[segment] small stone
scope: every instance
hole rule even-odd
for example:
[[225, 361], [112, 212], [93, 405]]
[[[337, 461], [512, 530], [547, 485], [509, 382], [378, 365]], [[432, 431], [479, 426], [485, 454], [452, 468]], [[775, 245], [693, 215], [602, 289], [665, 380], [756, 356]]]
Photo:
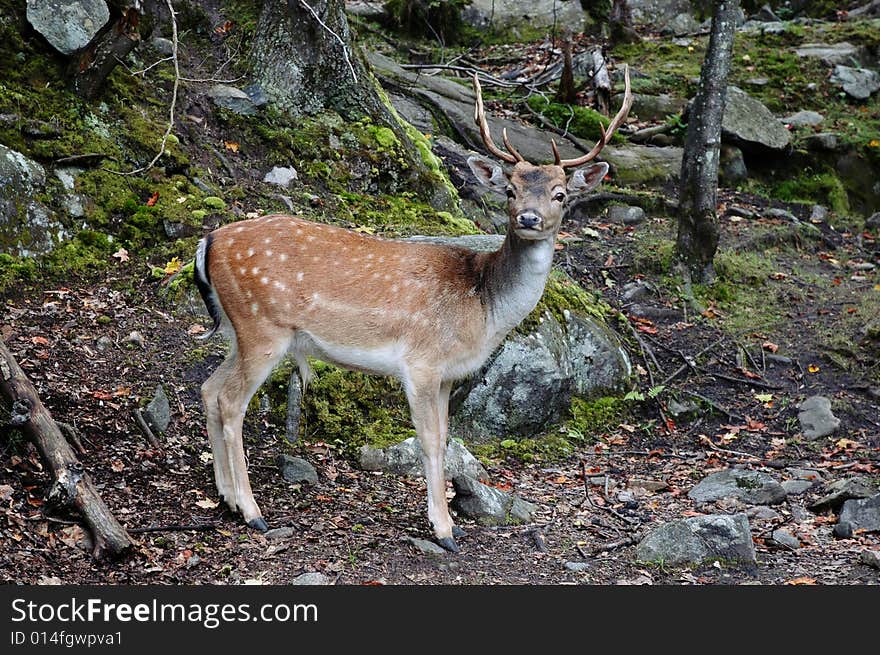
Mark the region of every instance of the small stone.
[[756, 561], [756, 557], [748, 520], [744, 513], [733, 515], [708, 515], [688, 518], [663, 524], [646, 535], [636, 548], [636, 560], [643, 562], [661, 562], [666, 565], [699, 564], [712, 559], [718, 559], [741, 562], [754, 565]]
[[253, 115], [257, 113], [258, 109], [254, 104], [248, 94], [238, 88], [222, 84], [218, 84], [211, 87], [206, 93], [213, 103], [219, 107], [240, 115]]
[[781, 483], [783, 487], [788, 495], [799, 495], [804, 493], [813, 487], [814, 483], [808, 480], [786, 480]]
[[801, 548], [801, 543], [799, 539], [786, 530], [782, 529], [777, 529], [772, 534], [772, 539], [782, 546], [795, 550]]
[[243, 89], [243, 90], [255, 107], [260, 108], [268, 104], [269, 100], [262, 87], [256, 83], [252, 83]]
[[818, 112], [803, 110], [781, 119], [783, 123], [791, 125], [794, 127], [809, 127], [817, 125], [824, 120], [824, 116]]
[[590, 562], [583, 562], [567, 561], [564, 565], [565, 569], [571, 572], [582, 573], [590, 570], [591, 566]]
[[628, 482], [628, 487], [631, 489], [643, 490], [649, 492], [655, 492], [664, 490], [668, 488], [668, 483], [662, 480], [658, 480], [646, 478], [631, 478]]
[[154, 392], [154, 397], [144, 409], [143, 414], [144, 419], [150, 427], [153, 432], [160, 434], [164, 433], [167, 429], [171, 419], [170, 403], [162, 385], [159, 385]]
[[727, 209], [727, 214], [733, 216], [739, 217], [747, 219], [754, 219], [756, 216], [755, 212], [744, 207], [736, 205], [730, 205]]
[[699, 413], [699, 406], [691, 400], [680, 402], [674, 399], [670, 399], [667, 406], [669, 413], [676, 418], [688, 415]]
[[150, 44], [154, 50], [155, 50], [160, 54], [167, 56], [173, 55], [174, 45], [172, 40], [165, 38], [156, 36], [150, 40]]
[[452, 502], [453, 508], [466, 516], [473, 518], [482, 525], [503, 525], [530, 522], [534, 513], [539, 507], [516, 496], [487, 485], [466, 476], [459, 476], [452, 479], [456, 494]]
[[295, 168], [291, 167], [281, 167], [275, 166], [264, 176], [263, 181], [267, 183], [275, 184], [285, 188], [289, 186], [292, 181], [298, 179], [298, 174]]
[[315, 484], [318, 482], [318, 476], [314, 467], [306, 460], [298, 457], [294, 457], [286, 454], [282, 454], [277, 457], [276, 462], [281, 470], [282, 476], [286, 481], [296, 484], [298, 483]]
[[55, 0], [28, 0], [26, 14], [29, 22], [52, 46], [65, 55], [72, 55], [87, 46], [109, 20], [110, 13], [105, 0], [66, 0], [62, 3]]
[[773, 521], [781, 519], [781, 515], [778, 511], [766, 506], [755, 506], [746, 510], [746, 514], [749, 519]]
[[817, 395], [806, 399], [798, 406], [799, 412], [798, 417], [804, 438], [812, 440], [827, 436], [835, 432], [840, 427], [840, 420], [832, 413], [830, 400], [823, 396]]
[[821, 223], [826, 221], [828, 217], [828, 210], [824, 206], [816, 204], [812, 206], [811, 213], [809, 220], [813, 223]]
[[770, 505], [782, 503], [786, 496], [785, 488], [770, 475], [762, 471], [754, 471], [743, 469], [728, 469], [708, 475], [688, 492], [688, 497], [698, 503], [710, 502], [732, 497], [753, 505]]
[[434, 542], [423, 539], [412, 537], [406, 537], [406, 541], [410, 543], [423, 554], [432, 557], [445, 557], [447, 554], [446, 550]]
[[[853, 534], [857, 530], [861, 532], [880, 532], [880, 493], [868, 498], [846, 500], [838, 518], [838, 526], [849, 534]], [[838, 534], [837, 529], [834, 534]]]
[[818, 58], [823, 63], [828, 66], [833, 66], [851, 61], [854, 58], [858, 59], [859, 51], [855, 46], [847, 42], [840, 42], [835, 44], [813, 43], [803, 44], [795, 50], [797, 56], [803, 58]]
[[628, 225], [634, 225], [643, 222], [646, 217], [644, 210], [640, 207], [636, 206], [620, 205], [614, 205], [608, 208], [607, 217], [610, 222], [621, 223]]
[[880, 230], [880, 211], [871, 215], [865, 222], [865, 228], [869, 230]]
[[296, 577], [290, 584], [295, 585], [308, 585], [317, 586], [330, 585], [334, 582], [330, 577], [318, 572], [307, 572]]
[[108, 350], [114, 346], [114, 342], [108, 336], [102, 336], [97, 339], [95, 344], [97, 349], [102, 352], [104, 352]]
[[268, 530], [263, 536], [268, 539], [273, 540], [287, 539], [293, 537], [296, 531], [293, 527], [281, 527]]
[[839, 142], [837, 135], [832, 133], [818, 133], [809, 136], [805, 139], [804, 143], [807, 149], [815, 152], [830, 151], [838, 150]]
[[765, 218], [773, 218], [785, 220], [794, 223], [798, 223], [797, 217], [788, 210], [777, 208], [769, 208], [764, 210], [763, 214]]
[[143, 348], [145, 347], [145, 341], [143, 336], [137, 331], [132, 331], [124, 338], [122, 342], [124, 345], [128, 345], [137, 346]]
[[793, 467], [787, 469], [787, 473], [794, 479], [812, 481], [822, 481], [824, 478], [822, 472], [815, 469], [798, 468]]
[[841, 87], [847, 95], [860, 100], [866, 100], [874, 93], [880, 89], [880, 74], [872, 70], [857, 68], [853, 68], [841, 65], [837, 65], [830, 79], [831, 83]]
[[863, 550], [860, 555], [860, 561], [865, 564], [876, 569], [880, 569], [880, 551], [876, 550]]

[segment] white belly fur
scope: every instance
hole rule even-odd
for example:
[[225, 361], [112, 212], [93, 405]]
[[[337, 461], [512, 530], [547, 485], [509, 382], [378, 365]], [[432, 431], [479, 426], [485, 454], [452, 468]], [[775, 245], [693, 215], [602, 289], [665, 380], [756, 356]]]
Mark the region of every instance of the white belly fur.
[[372, 374], [399, 377], [404, 373], [405, 367], [403, 345], [397, 342], [392, 342], [373, 348], [362, 348], [336, 344], [324, 341], [304, 331], [300, 331], [295, 334], [291, 349], [295, 353], [319, 359], [348, 369], [360, 371]]

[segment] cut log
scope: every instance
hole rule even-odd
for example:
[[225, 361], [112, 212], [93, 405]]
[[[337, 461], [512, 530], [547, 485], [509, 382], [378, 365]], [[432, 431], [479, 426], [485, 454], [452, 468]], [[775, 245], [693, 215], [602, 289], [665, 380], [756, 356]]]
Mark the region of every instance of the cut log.
[[596, 94], [595, 98], [596, 106], [596, 110], [605, 116], [609, 116], [610, 110], [610, 103], [612, 87], [606, 63], [601, 48], [598, 48], [592, 51], [593, 69], [593, 75], [592, 80]]
[[141, 16], [135, 8], [129, 6], [115, 23], [96, 38], [79, 58], [75, 65], [72, 78], [73, 91], [82, 98], [93, 99], [99, 95], [107, 78], [113, 70], [138, 44], [141, 38], [138, 28]]
[[118, 555], [133, 545], [133, 541], [111, 512], [97, 491], [49, 412], [40, 400], [36, 390], [7, 348], [4, 342], [0, 339], [0, 400], [10, 408], [11, 425], [20, 430], [33, 441], [55, 477], [55, 481], [47, 496], [50, 502], [57, 505], [76, 508], [83, 517], [93, 536], [93, 556], [100, 561], [106, 554]]

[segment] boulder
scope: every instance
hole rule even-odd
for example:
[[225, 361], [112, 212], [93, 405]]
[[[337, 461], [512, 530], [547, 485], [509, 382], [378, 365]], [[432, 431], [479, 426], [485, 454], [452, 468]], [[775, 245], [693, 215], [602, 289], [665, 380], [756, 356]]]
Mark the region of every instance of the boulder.
[[244, 91], [235, 87], [223, 84], [216, 84], [207, 90], [206, 95], [217, 106], [240, 115], [253, 115], [258, 112], [258, 108], [248, 94]]
[[832, 413], [830, 400], [823, 396], [817, 395], [806, 398], [798, 407], [798, 417], [803, 435], [807, 439], [812, 440], [827, 436], [835, 432], [840, 425], [840, 420]]
[[720, 154], [719, 178], [721, 182], [729, 187], [734, 187], [743, 182], [748, 178], [748, 172], [742, 150], [735, 146], [728, 144], [722, 144]]
[[473, 0], [462, 12], [462, 18], [468, 24], [479, 29], [509, 29], [524, 25], [535, 28], [550, 27], [557, 25], [569, 25], [575, 32], [580, 31], [586, 15], [579, 0], [556, 1], [552, 0]]
[[664, 524], [649, 533], [636, 547], [636, 560], [643, 562], [653, 562], [670, 565], [700, 564], [709, 560], [719, 560], [739, 562], [753, 565], [757, 562], [748, 519], [743, 513], [733, 515], [711, 515], [692, 517]]
[[698, 503], [713, 502], [724, 498], [733, 497], [752, 505], [770, 505], [782, 503], [786, 496], [786, 492], [782, 485], [766, 472], [741, 469], [727, 469], [709, 475], [690, 490], [688, 497]]
[[37, 32], [41, 34], [52, 46], [65, 55], [71, 55], [88, 45], [95, 36], [108, 21], [110, 16], [108, 6], [104, 0], [27, 0], [27, 19]]
[[640, 206], [618, 205], [611, 205], [607, 211], [607, 218], [609, 222], [620, 223], [627, 225], [633, 225], [638, 224], [644, 221], [646, 217], [645, 211]]
[[781, 123], [790, 125], [794, 127], [811, 127], [819, 124], [824, 120], [824, 116], [818, 112], [806, 110], [802, 110], [781, 119]]
[[527, 335], [514, 334], [505, 341], [480, 371], [454, 393], [451, 429], [453, 433], [469, 441], [486, 442], [502, 436], [506, 438], [525, 438], [538, 436], [551, 424], [560, 420], [569, 408], [572, 396], [588, 396], [603, 390], [619, 389], [631, 373], [631, 366], [627, 356], [610, 331], [588, 317], [566, 312], [564, 326], [548, 312], [536, 328]]
[[727, 89], [727, 99], [722, 124], [722, 133], [724, 138], [731, 141], [744, 148], [756, 149], [783, 150], [790, 145], [790, 133], [761, 102], [751, 97], [745, 91], [730, 85]]
[[847, 42], [834, 43], [836, 44], [812, 43], [803, 44], [795, 49], [796, 56], [803, 58], [817, 58], [823, 63], [828, 66], [835, 66], [840, 64], [849, 63], [854, 59], [858, 60], [860, 55], [860, 50], [855, 46]]
[[867, 477], [856, 476], [834, 481], [826, 484], [823, 496], [808, 507], [812, 511], [818, 513], [828, 510], [836, 510], [848, 500], [867, 498], [877, 493], [878, 487], [876, 483]]
[[632, 15], [634, 24], [642, 26], [650, 26], [660, 29], [666, 26], [677, 17], [683, 14], [691, 14], [694, 8], [691, 0], [629, 0], [629, 5]]
[[46, 184], [46, 172], [40, 164], [5, 146], [0, 145], [0, 252], [21, 256], [32, 256], [49, 252], [60, 241], [67, 237], [66, 230], [51, 211], [34, 198]]
[[829, 82], [842, 88], [846, 94], [853, 98], [861, 100], [866, 100], [874, 93], [880, 89], [880, 75], [875, 71], [867, 69], [856, 68], [840, 65], [836, 65]]
[[848, 537], [858, 530], [864, 532], [880, 532], [880, 493], [871, 497], [862, 499], [852, 499], [845, 501], [836, 526], [834, 530], [835, 536]]
[[276, 166], [266, 173], [263, 179], [264, 182], [277, 185], [287, 189], [291, 182], [298, 179], [298, 174], [295, 168], [291, 167], [280, 167]]
[[[364, 470], [381, 471], [409, 477], [420, 477], [424, 475], [422, 460], [422, 448], [417, 438], [411, 437], [399, 443], [383, 449], [370, 446], [362, 446], [359, 453], [359, 464]], [[481, 480], [488, 479], [488, 474], [482, 465], [459, 440], [449, 439], [445, 459], [445, 470], [447, 479], [463, 476]]]
[[291, 581], [290, 584], [295, 585], [321, 586], [333, 584], [333, 579], [326, 575], [318, 572], [307, 572], [298, 576]]
[[[472, 88], [440, 76], [427, 76], [402, 68], [394, 61], [378, 53], [372, 52], [368, 54], [369, 62], [382, 83], [392, 91], [405, 90], [405, 97], [398, 93], [390, 95], [392, 103], [405, 119], [426, 126], [428, 120], [433, 127], [435, 121], [425, 113], [426, 107], [431, 117], [438, 116], [442, 123], [449, 126], [456, 140], [476, 152], [485, 152], [482, 139], [473, 119], [475, 96]], [[603, 150], [601, 157], [612, 166], [615, 182], [624, 185], [661, 185], [679, 176], [683, 149], [675, 147], [662, 148], [636, 145], [616, 146], [610, 145]], [[506, 128], [511, 141], [524, 158], [534, 163], [546, 163], [553, 162], [549, 139], [555, 138], [562, 158], [576, 158], [584, 153], [567, 140], [516, 120], [493, 116], [487, 111], [487, 124], [497, 140]]]
[[454, 509], [464, 515], [475, 520], [482, 525], [505, 525], [525, 523], [532, 521], [532, 515], [537, 511], [538, 506], [524, 500], [517, 496], [484, 484], [467, 476], [458, 476], [452, 480], [456, 493], [451, 504]]
[[666, 94], [654, 95], [650, 95], [638, 93], [634, 93], [631, 114], [644, 121], [664, 121], [668, 116], [680, 114], [687, 105], [687, 100]]

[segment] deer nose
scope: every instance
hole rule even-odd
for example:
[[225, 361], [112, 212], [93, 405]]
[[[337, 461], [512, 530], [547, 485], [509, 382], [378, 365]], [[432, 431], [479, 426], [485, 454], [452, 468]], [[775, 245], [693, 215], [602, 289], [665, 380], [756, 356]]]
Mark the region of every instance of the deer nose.
[[517, 222], [519, 227], [527, 229], [533, 229], [540, 225], [542, 221], [541, 215], [531, 211], [527, 211], [517, 215]]

